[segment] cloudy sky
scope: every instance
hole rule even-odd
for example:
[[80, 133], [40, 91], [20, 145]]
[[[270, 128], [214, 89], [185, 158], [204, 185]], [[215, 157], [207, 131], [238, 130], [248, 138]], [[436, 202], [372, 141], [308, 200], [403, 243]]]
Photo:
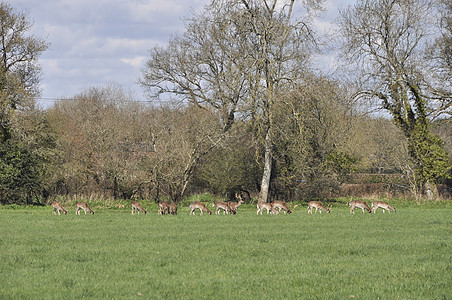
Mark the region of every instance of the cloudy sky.
[[[14, 9], [26, 12], [34, 25], [31, 33], [51, 43], [49, 49], [40, 57], [39, 62], [43, 68], [41, 84], [42, 88], [42, 97], [39, 101], [43, 107], [51, 105], [56, 98], [71, 97], [93, 86], [104, 86], [109, 83], [114, 83], [133, 93], [138, 100], [145, 100], [143, 92], [137, 81], [148, 55], [148, 50], [157, 44], [165, 45], [172, 34], [184, 32], [183, 18], [190, 16], [192, 10], [199, 11], [209, 0], [39, 0], [15, 0], [10, 3]], [[327, 9], [316, 22], [320, 32], [332, 27], [331, 23], [337, 16], [338, 8], [343, 7], [353, 0], [328, 0], [326, 4]]]

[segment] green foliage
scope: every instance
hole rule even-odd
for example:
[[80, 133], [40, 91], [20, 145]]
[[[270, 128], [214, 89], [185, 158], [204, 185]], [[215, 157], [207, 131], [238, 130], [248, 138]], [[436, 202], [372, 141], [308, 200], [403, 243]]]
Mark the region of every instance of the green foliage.
[[40, 198], [34, 198], [41, 189], [44, 171], [44, 166], [42, 158], [35, 153], [17, 143], [14, 143], [11, 139], [4, 143], [0, 143], [0, 199], [1, 203], [16, 203], [21, 204], [25, 203], [30, 204], [34, 201], [41, 203]]
[[438, 119], [434, 121], [430, 124], [430, 128], [433, 134], [435, 134], [441, 137], [442, 138], [440, 139], [444, 141], [444, 148], [446, 152], [447, 152], [449, 156], [449, 159], [452, 163], [452, 118], [441, 118], [443, 119]]
[[2, 229], [0, 248], [2, 255], [1, 264], [0, 298], [109, 298], [117, 299], [138, 297], [158, 299], [303, 299], [394, 298], [445, 299], [451, 294], [450, 249], [451, 206], [397, 208], [397, 213], [350, 214], [344, 204], [334, 204], [331, 214], [306, 215], [305, 207], [289, 215], [256, 216], [254, 206], [243, 206], [235, 216], [189, 216], [187, 207], [183, 207], [177, 216], [159, 216], [149, 209], [147, 215], [131, 216], [129, 207], [119, 210], [97, 209], [95, 215], [75, 215], [72, 207], [66, 216], [52, 216], [50, 207], [11, 210], [0, 208], [0, 225]]
[[352, 139], [355, 135], [352, 131], [355, 121], [360, 119], [355, 117], [346, 91], [339, 82], [320, 76], [309, 75], [290, 92], [282, 96], [284, 100], [274, 113], [278, 130], [274, 140], [274, 152], [273, 156], [275, 169], [273, 174], [274, 186], [279, 186], [279, 190], [284, 191], [289, 187], [293, 187], [292, 196], [299, 197], [325, 197], [336, 193], [345, 174], [353, 171], [358, 160], [354, 150], [357, 141]]
[[204, 186], [210, 191], [219, 195], [225, 195], [236, 191], [239, 189], [253, 189], [261, 177], [259, 165], [253, 158], [253, 149], [250, 149], [249, 144], [245, 142], [234, 142], [226, 148], [217, 149], [206, 156], [199, 168], [197, 174], [198, 184]]
[[190, 202], [196, 201], [203, 202], [209, 202], [211, 203], [219, 201], [224, 201], [225, 199], [214, 195], [209, 193], [205, 193], [201, 194], [193, 194], [187, 197], [188, 198], [184, 201], [186, 205], [187, 206], [188, 206]]
[[327, 160], [329, 165], [334, 169], [336, 173], [342, 176], [344, 176], [347, 174], [352, 173], [356, 170], [355, 165], [358, 161], [358, 158], [351, 155], [350, 154], [338, 151], [335, 151], [327, 155]]
[[435, 183], [439, 183], [440, 180], [450, 178], [450, 163], [449, 158], [444, 148], [444, 143], [440, 137], [429, 132], [426, 125], [417, 124], [415, 128], [409, 136], [409, 149], [411, 157], [415, 160], [416, 174], [419, 179], [419, 184], [421, 185], [427, 182]]

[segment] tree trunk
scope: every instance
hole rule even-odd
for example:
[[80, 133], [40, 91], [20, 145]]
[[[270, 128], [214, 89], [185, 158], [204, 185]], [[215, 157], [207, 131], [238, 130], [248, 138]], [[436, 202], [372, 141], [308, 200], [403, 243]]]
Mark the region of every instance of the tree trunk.
[[263, 175], [261, 184], [260, 199], [262, 201], [267, 202], [268, 198], [268, 197], [270, 182], [272, 167], [272, 141], [271, 137], [270, 128], [268, 128], [267, 131], [265, 139], [265, 143], [264, 166]]
[[427, 200], [433, 200], [433, 199], [438, 197], [438, 192], [437, 185], [428, 181], [424, 183], [423, 188], [423, 193], [425, 196]]
[[113, 197], [116, 201], [118, 198], [119, 193], [118, 190], [118, 181], [116, 176], [114, 177], [113, 188]]
[[187, 187], [202, 157], [206, 155], [215, 148], [217, 147], [220, 142], [224, 137], [224, 133], [218, 139], [216, 142], [211, 145], [203, 152], [199, 153], [198, 144], [193, 151], [190, 159], [185, 169], [183, 177], [179, 185], [178, 185], [172, 201], [179, 203], [183, 198], [187, 189]]

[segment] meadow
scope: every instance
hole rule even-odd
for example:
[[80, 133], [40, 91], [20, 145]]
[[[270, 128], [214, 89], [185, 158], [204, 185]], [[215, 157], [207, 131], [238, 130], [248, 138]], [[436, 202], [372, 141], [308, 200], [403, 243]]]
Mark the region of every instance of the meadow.
[[96, 214], [76, 216], [73, 207], [69, 207], [68, 215], [53, 216], [50, 207], [0, 207], [0, 279], [0, 299], [35, 299], [107, 298], [120, 299], [138, 298], [197, 299], [364, 299], [386, 298], [450, 299], [452, 292], [452, 208], [449, 201], [435, 204], [396, 204], [397, 213], [362, 214], [359, 209], [353, 216], [345, 205], [336, 204], [330, 214], [307, 215], [307, 206], [299, 207], [291, 215], [256, 215], [255, 205], [242, 205], [236, 215], [189, 215], [187, 206], [180, 208], [177, 216], [157, 216], [157, 205], [142, 201], [149, 214], [131, 215], [129, 205], [122, 208], [93, 206]]

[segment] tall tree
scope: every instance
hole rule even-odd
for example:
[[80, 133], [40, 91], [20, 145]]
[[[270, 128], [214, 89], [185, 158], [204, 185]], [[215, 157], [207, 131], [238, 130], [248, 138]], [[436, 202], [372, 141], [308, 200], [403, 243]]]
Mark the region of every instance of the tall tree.
[[27, 18], [25, 13], [14, 11], [12, 7], [6, 2], [0, 2], [0, 46], [1, 50], [0, 65], [0, 142], [4, 142], [11, 137], [11, 115], [15, 110], [20, 109], [28, 105], [39, 92], [40, 66], [36, 63], [40, 54], [47, 49], [48, 45], [45, 41], [33, 36], [27, 36], [27, 32], [31, 29], [32, 24]]
[[325, 77], [311, 75], [313, 76], [305, 76], [304, 81], [297, 86], [294, 90], [283, 98], [283, 103], [278, 103], [278, 108], [275, 112], [275, 146], [274, 158], [277, 166], [275, 170], [278, 176], [274, 176], [273, 184], [284, 187], [284, 193], [290, 186], [292, 195], [296, 193], [299, 186], [303, 182], [303, 196], [314, 197], [329, 196], [333, 191], [337, 190], [343, 177], [351, 171], [356, 160], [357, 151], [353, 148], [357, 138], [352, 130], [357, 117], [348, 91], [338, 83]]
[[39, 81], [40, 69], [37, 63], [37, 58], [48, 47], [45, 42], [32, 36], [27, 36], [27, 32], [31, 29], [32, 24], [28, 21], [25, 13], [15, 11], [7, 2], [0, 2], [0, 136], [0, 203], [41, 203], [44, 186], [45, 166], [50, 154], [49, 150], [53, 143], [53, 138], [47, 128], [47, 124], [43, 115], [34, 109], [35, 97], [39, 92]]
[[438, 32], [435, 29], [435, 12], [433, 2], [429, 0], [359, 0], [356, 4], [341, 11], [340, 23], [344, 37], [344, 53], [347, 58], [358, 65], [365, 87], [360, 94], [361, 97], [381, 100], [381, 107], [390, 113], [395, 123], [403, 132], [407, 139], [409, 153], [415, 165], [415, 174], [418, 189], [430, 194], [432, 184], [445, 177], [450, 166], [447, 155], [443, 148], [441, 138], [430, 133], [429, 126], [431, 120], [450, 110], [452, 103], [452, 95], [450, 82], [444, 85], [439, 85], [437, 79], [442, 77], [435, 73], [440, 69], [431, 67], [431, 60], [425, 58], [426, 46]]
[[[225, 134], [231, 127], [238, 113], [242, 116], [253, 119], [259, 126], [259, 131], [263, 137], [264, 153], [263, 173], [260, 198], [266, 202], [270, 184], [272, 161], [273, 135], [273, 115], [274, 103], [303, 76], [313, 44], [313, 35], [307, 23], [294, 17], [295, 0], [286, 1], [270, 0], [212, 0], [202, 13], [187, 21], [187, 30], [184, 35], [173, 37], [166, 48], [156, 47], [150, 51], [151, 57], [147, 63], [141, 82], [153, 99], [166, 94], [193, 103], [198, 106], [213, 108], [218, 111]], [[306, 1], [308, 8], [319, 8], [321, 0]]]

